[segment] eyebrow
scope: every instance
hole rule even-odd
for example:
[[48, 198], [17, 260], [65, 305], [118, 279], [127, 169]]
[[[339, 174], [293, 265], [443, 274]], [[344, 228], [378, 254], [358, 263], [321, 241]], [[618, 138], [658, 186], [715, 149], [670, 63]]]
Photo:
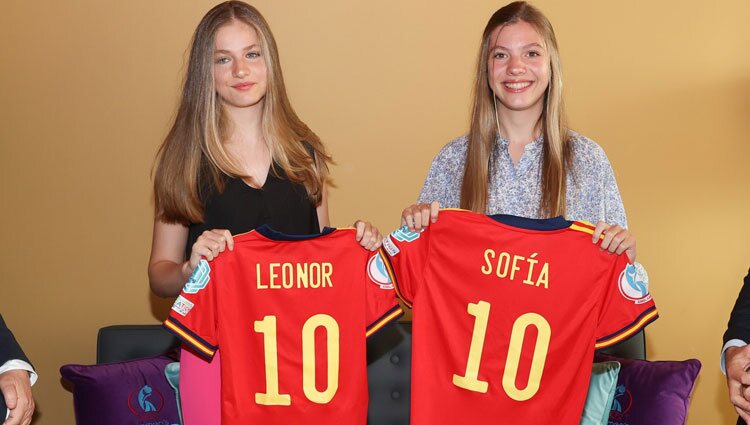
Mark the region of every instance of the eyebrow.
[[[242, 49], [242, 51], [245, 51], [250, 50], [258, 46], [257, 44], [253, 44]], [[231, 51], [229, 50], [222, 49], [218, 49], [213, 53], [231, 53]]]
[[[532, 47], [538, 47], [543, 49], [544, 48], [541, 44], [534, 42], [535, 43], [531, 43], [521, 47], [523, 48], [521, 49], [526, 49]], [[493, 49], [495, 49], [512, 50], [504, 46], [498, 45], [496, 45], [491, 48]]]

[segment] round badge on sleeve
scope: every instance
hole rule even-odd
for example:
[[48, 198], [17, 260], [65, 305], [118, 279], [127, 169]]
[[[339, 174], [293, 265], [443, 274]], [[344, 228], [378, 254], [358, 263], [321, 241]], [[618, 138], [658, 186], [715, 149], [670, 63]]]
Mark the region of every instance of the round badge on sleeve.
[[367, 267], [368, 278], [383, 289], [393, 289], [394, 286], [388, 274], [384, 263], [380, 255], [376, 253], [370, 257]]
[[622, 271], [619, 277], [618, 282], [619, 289], [623, 297], [637, 304], [645, 303], [651, 300], [651, 296], [648, 287], [648, 276], [644, 267], [639, 263], [628, 264], [626, 268]]

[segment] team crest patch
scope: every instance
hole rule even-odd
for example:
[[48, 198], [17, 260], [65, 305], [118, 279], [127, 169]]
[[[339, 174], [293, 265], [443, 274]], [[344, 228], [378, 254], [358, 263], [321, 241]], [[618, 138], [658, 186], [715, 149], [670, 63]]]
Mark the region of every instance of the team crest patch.
[[194, 306], [192, 302], [180, 295], [175, 301], [172, 307], [172, 310], [184, 317], [185, 317]]
[[619, 277], [618, 282], [619, 289], [623, 297], [637, 304], [641, 304], [650, 301], [652, 297], [649, 293], [648, 284], [648, 276], [643, 266], [639, 263], [628, 264]]
[[195, 294], [206, 287], [210, 279], [210, 267], [207, 261], [202, 259], [191, 275], [188, 281], [184, 286], [183, 291], [188, 294]]
[[367, 267], [368, 277], [382, 289], [393, 289], [394, 286], [389, 276], [382, 258], [378, 253], [377, 253], [370, 257]]
[[387, 251], [390, 256], [394, 256], [400, 252], [399, 248], [393, 243], [389, 236], [383, 239], [383, 248]]
[[408, 226], [405, 225], [400, 228], [392, 232], [391, 235], [395, 240], [403, 242], [411, 242], [419, 238], [421, 231], [418, 232], [409, 230]]

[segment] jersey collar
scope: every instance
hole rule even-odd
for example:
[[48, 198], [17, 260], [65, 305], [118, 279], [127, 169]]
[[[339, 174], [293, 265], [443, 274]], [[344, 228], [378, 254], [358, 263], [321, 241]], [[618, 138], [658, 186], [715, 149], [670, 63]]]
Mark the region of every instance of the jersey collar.
[[268, 239], [279, 241], [299, 241], [313, 239], [332, 233], [337, 229], [326, 226], [320, 233], [301, 235], [291, 235], [273, 229], [267, 225], [261, 225], [254, 230]]

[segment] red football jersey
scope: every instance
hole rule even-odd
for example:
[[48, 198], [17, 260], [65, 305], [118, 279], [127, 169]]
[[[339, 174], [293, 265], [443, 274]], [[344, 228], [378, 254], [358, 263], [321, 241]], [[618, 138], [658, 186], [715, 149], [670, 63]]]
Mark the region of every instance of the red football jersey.
[[642, 268], [628, 264], [626, 255], [608, 254], [592, 243], [593, 225], [561, 219], [534, 220], [508, 216], [491, 217], [462, 210], [442, 210], [437, 221], [422, 232], [411, 232], [404, 226], [384, 239], [384, 249], [387, 253], [386, 265], [400, 297], [413, 308], [413, 327], [411, 423], [415, 425], [452, 424], [493, 424], [516, 425], [548, 424], [579, 425], [588, 387], [594, 350], [620, 342], [657, 318]]
[[379, 254], [366, 251], [356, 243], [353, 229], [327, 229], [319, 235], [297, 237], [280, 234], [264, 226], [254, 231], [235, 237], [233, 251], [225, 251], [211, 262], [201, 261], [173, 306], [165, 326], [199, 354], [210, 359], [218, 348], [222, 353], [222, 424], [323, 424], [335, 419], [337, 423], [366, 424], [368, 396], [366, 362], [366, 338], [402, 314]]

